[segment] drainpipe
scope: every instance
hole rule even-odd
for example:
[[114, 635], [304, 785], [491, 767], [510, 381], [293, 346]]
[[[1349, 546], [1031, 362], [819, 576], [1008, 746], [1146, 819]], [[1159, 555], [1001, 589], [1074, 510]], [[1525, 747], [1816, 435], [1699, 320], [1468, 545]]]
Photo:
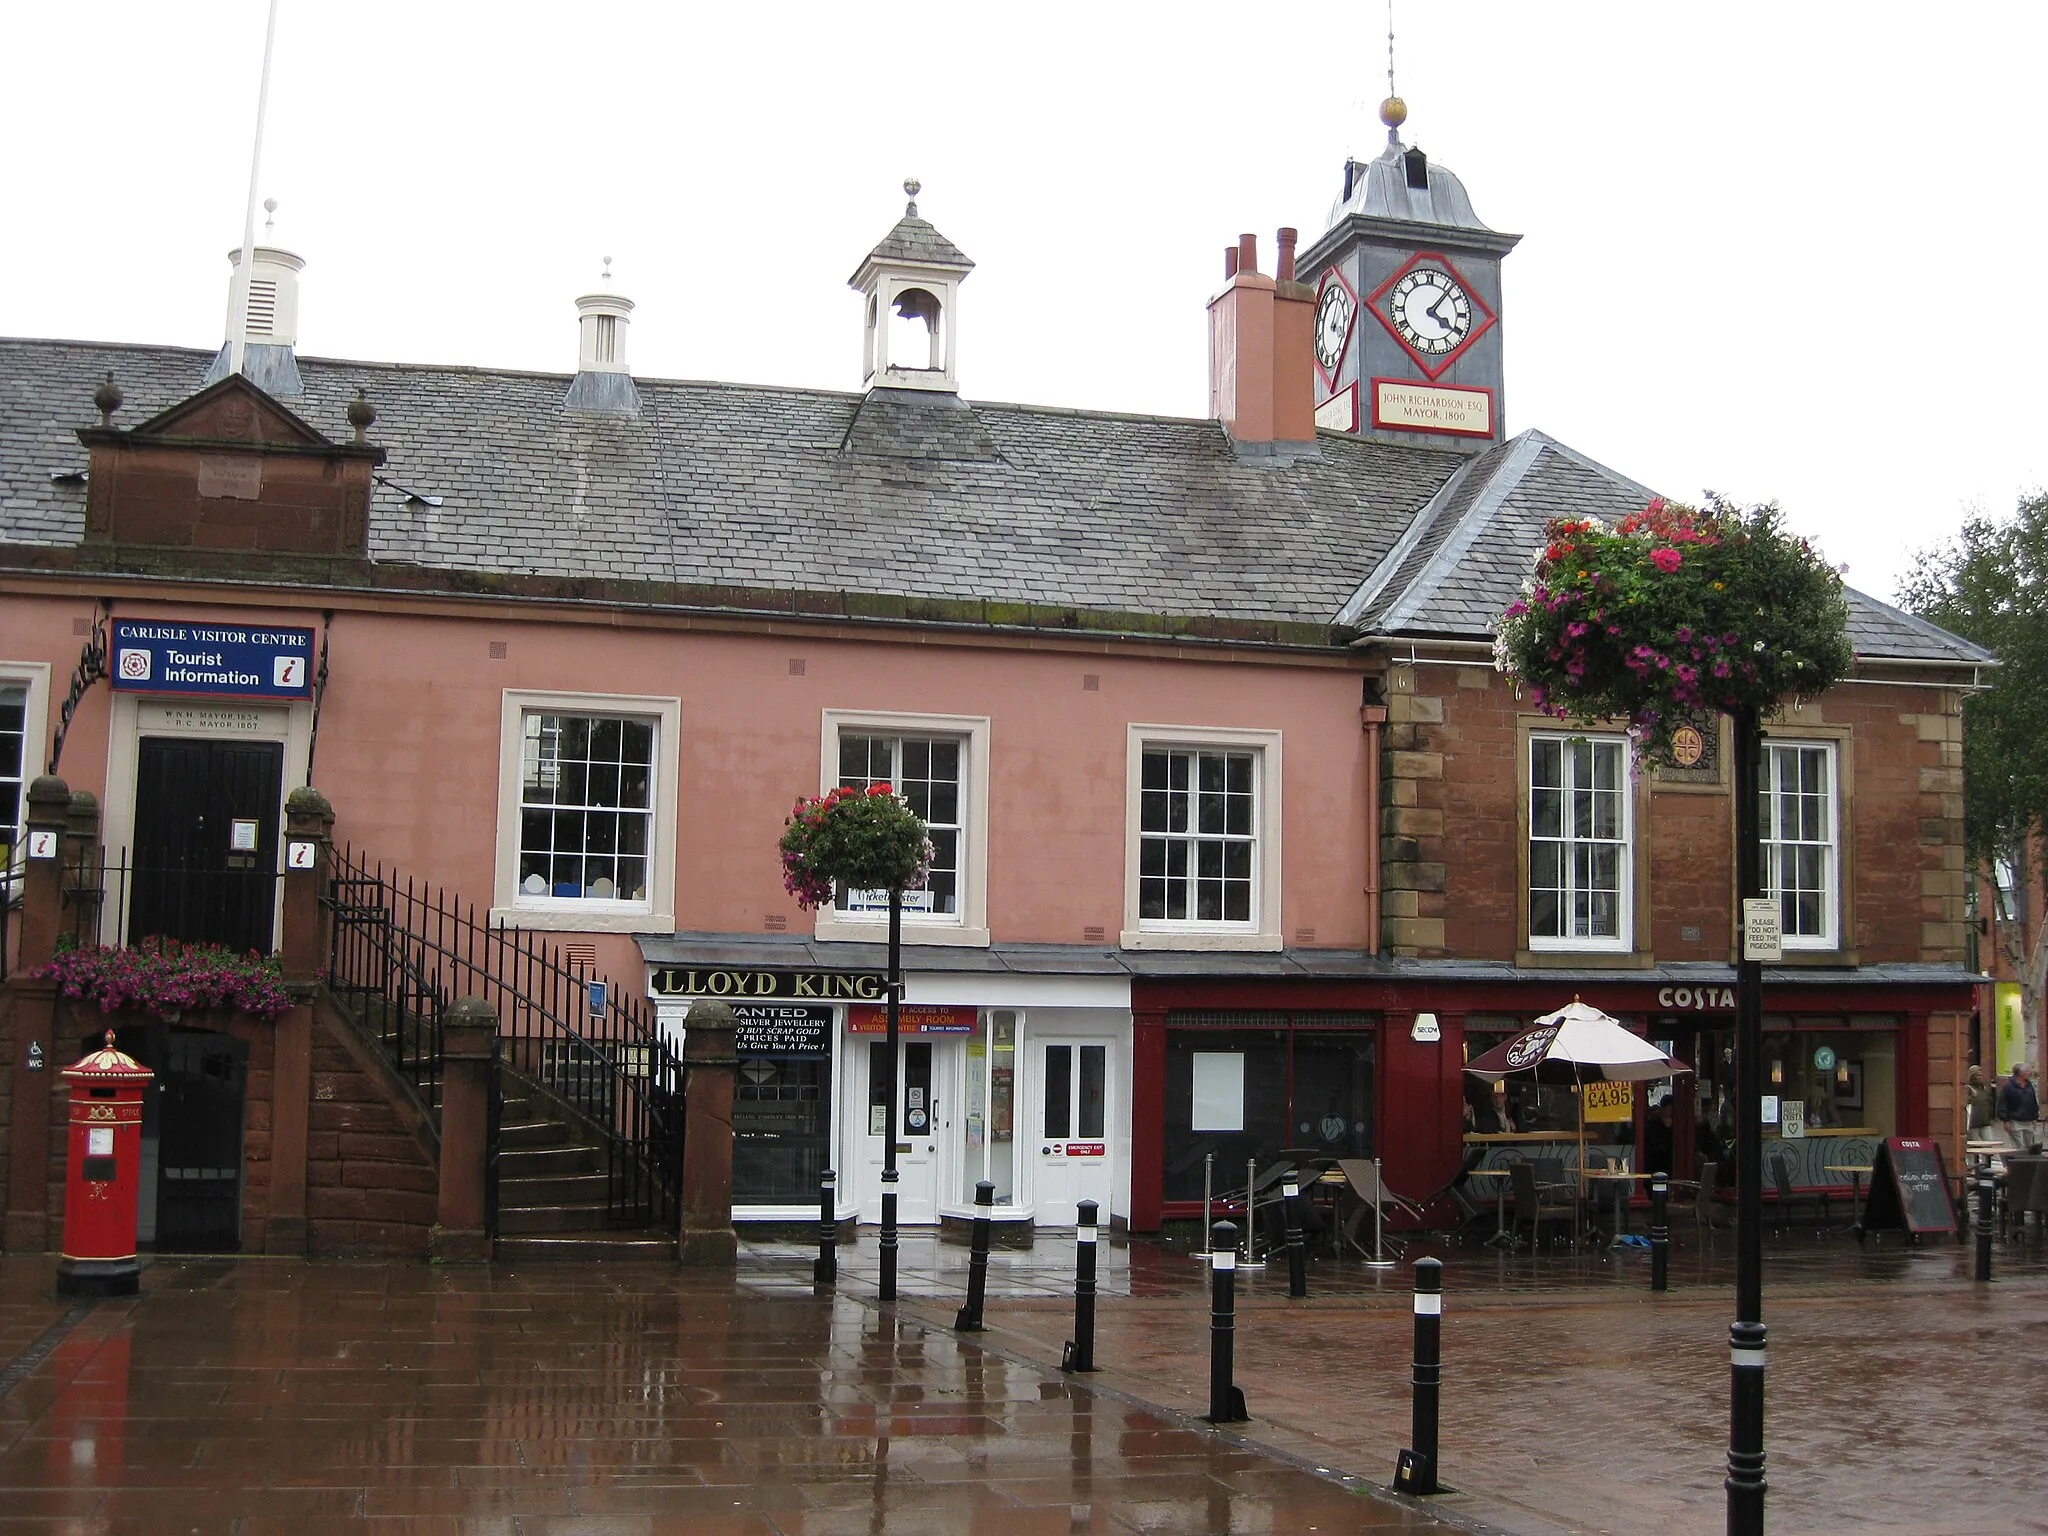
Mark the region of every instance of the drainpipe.
[[1385, 705], [1364, 705], [1360, 709], [1361, 723], [1365, 733], [1367, 834], [1366, 843], [1366, 881], [1364, 889], [1366, 904], [1368, 954], [1377, 957], [1381, 946], [1381, 774], [1380, 731], [1388, 716]]

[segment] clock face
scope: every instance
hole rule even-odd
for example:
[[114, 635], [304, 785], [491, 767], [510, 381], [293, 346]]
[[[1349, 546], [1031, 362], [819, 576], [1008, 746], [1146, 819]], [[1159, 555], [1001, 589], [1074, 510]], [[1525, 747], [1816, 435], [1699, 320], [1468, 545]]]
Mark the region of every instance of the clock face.
[[1442, 376], [1475, 341], [1497, 322], [1493, 311], [1443, 254], [1418, 252], [1374, 290], [1365, 304], [1429, 379]]
[[1427, 264], [1412, 267], [1393, 286], [1385, 300], [1388, 316], [1397, 335], [1415, 352], [1434, 359], [1457, 349], [1471, 333], [1474, 319], [1473, 303], [1463, 287], [1449, 272]]
[[1333, 381], [1347, 345], [1356, 311], [1356, 300], [1340, 276], [1333, 272], [1327, 276], [1317, 304], [1315, 334], [1315, 358], [1327, 381]]

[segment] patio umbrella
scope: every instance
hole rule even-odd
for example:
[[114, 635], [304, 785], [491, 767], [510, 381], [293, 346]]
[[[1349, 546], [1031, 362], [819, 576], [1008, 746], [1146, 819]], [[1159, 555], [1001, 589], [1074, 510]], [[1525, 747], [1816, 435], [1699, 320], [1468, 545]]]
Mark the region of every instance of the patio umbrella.
[[1464, 1068], [1468, 1074], [1496, 1080], [1510, 1073], [1531, 1073], [1539, 1081], [1573, 1084], [1579, 1103], [1580, 1180], [1583, 1185], [1585, 1162], [1585, 1125], [1582, 1086], [1587, 1081], [1644, 1081], [1691, 1072], [1691, 1068], [1662, 1052], [1611, 1017], [1575, 998], [1572, 1003], [1538, 1019], [1535, 1027], [1481, 1054]]

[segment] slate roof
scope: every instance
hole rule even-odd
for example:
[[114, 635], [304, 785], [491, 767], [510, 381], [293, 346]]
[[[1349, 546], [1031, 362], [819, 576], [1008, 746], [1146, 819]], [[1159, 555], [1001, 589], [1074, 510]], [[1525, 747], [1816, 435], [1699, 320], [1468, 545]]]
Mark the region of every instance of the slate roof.
[[[1550, 519], [1567, 514], [1591, 515], [1614, 522], [1639, 509], [1656, 493], [1533, 429], [1491, 449], [1454, 474], [1402, 535], [1388, 561], [1361, 584], [1337, 615], [1341, 624], [1370, 633], [1486, 638], [1495, 618], [1517, 594], [1545, 541], [1543, 530]], [[1849, 635], [1857, 656], [1867, 659], [1992, 663], [1992, 653], [1852, 588], [1848, 590]]]
[[860, 274], [876, 263], [894, 263], [951, 267], [965, 272], [973, 268], [974, 262], [930, 223], [916, 215], [914, 202], [910, 210], [869, 254], [850, 281], [857, 288], [860, 284]]
[[[337, 441], [347, 441], [346, 404], [361, 387], [379, 413], [369, 439], [388, 451], [370, 510], [371, 559], [459, 571], [1032, 604], [1150, 615], [1280, 622], [1414, 636], [1483, 638], [1530, 568], [1547, 520], [1566, 511], [1618, 517], [1643, 505], [1649, 490], [1533, 430], [1476, 456], [1319, 433], [1316, 453], [1283, 461], [1242, 462], [1215, 421], [980, 403], [925, 391], [846, 392], [639, 379], [637, 415], [597, 416], [564, 409], [569, 375], [301, 358], [292, 412]], [[111, 370], [127, 397], [115, 425], [131, 427], [199, 390], [213, 353], [168, 347], [0, 339], [0, 542], [65, 545], [82, 540], [84, 491], [85, 450], [74, 429], [93, 423], [92, 389]], [[1973, 663], [1988, 653], [1859, 593], [1851, 596], [1851, 637], [1862, 656]]]

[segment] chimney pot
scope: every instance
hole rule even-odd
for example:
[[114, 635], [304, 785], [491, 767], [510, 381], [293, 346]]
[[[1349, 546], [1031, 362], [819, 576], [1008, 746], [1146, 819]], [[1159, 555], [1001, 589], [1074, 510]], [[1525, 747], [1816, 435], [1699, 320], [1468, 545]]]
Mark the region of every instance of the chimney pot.
[[1227, 281], [1236, 277], [1239, 269], [1239, 254], [1236, 246], [1229, 246], [1225, 248], [1224, 259], [1224, 276]]
[[1238, 254], [1238, 270], [1243, 273], [1255, 274], [1259, 271], [1257, 258], [1256, 235], [1249, 233], [1244, 233], [1239, 237]]
[[1277, 280], [1285, 282], [1295, 281], [1295, 254], [1299, 231], [1292, 227], [1281, 227], [1277, 233]]

